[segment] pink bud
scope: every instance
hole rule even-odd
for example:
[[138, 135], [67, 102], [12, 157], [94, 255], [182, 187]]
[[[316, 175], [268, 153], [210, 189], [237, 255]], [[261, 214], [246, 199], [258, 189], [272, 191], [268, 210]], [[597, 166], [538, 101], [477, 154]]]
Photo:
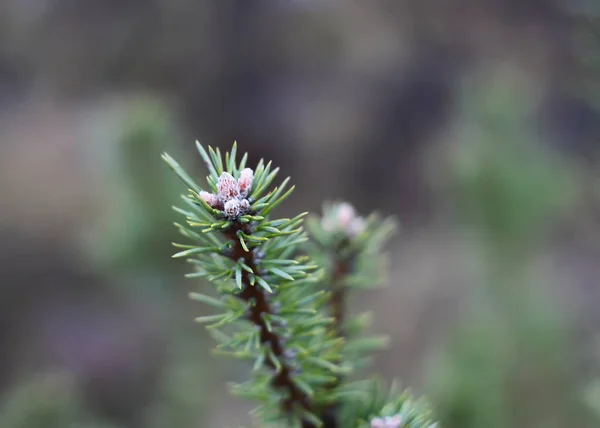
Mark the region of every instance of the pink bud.
[[224, 212], [227, 217], [231, 218], [235, 218], [239, 215], [240, 211], [240, 202], [236, 199], [229, 199], [224, 205]]
[[252, 187], [253, 181], [253, 170], [250, 168], [246, 168], [241, 171], [239, 181], [239, 190], [242, 197], [247, 197]]
[[220, 200], [224, 203], [230, 199], [235, 198], [239, 196], [239, 186], [237, 182], [233, 176], [227, 172], [223, 172], [219, 178], [217, 183], [217, 187], [219, 192], [218, 196]]
[[211, 193], [204, 191], [200, 191], [199, 195], [208, 205], [214, 208], [218, 206], [219, 202], [218, 197], [215, 195]]
[[371, 420], [371, 428], [401, 428], [402, 420], [401, 415], [396, 415], [394, 416], [390, 416], [383, 418], [375, 418]]
[[353, 206], [345, 201], [336, 205], [331, 211], [326, 213], [321, 222], [321, 225], [324, 230], [328, 232], [341, 232], [350, 237], [354, 237], [363, 232], [366, 226], [363, 217], [358, 216]]
[[250, 204], [248, 200], [246, 199], [244, 199], [240, 201], [240, 212], [248, 212], [250, 209]]
[[373, 418], [371, 422], [371, 428], [386, 428], [386, 425], [384, 420], [380, 418]]
[[355, 217], [351, 222], [347, 229], [348, 234], [353, 237], [357, 236], [365, 230], [365, 222], [363, 218], [361, 217]]
[[337, 221], [339, 225], [342, 229], [347, 229], [350, 225], [355, 216], [355, 210], [350, 204], [346, 203], [342, 203], [338, 206], [337, 215]]
[[400, 415], [396, 415], [391, 417], [386, 418], [386, 421], [389, 427], [392, 428], [400, 428], [402, 423], [402, 419]]

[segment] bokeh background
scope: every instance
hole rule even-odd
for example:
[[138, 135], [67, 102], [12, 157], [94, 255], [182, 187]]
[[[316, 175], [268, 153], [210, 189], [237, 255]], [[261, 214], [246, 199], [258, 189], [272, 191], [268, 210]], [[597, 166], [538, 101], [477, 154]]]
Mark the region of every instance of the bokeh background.
[[0, 427], [4, 428], [204, 428], [248, 426], [247, 412], [253, 405], [230, 398], [225, 382], [244, 379], [247, 368], [210, 356], [211, 339], [191, 320], [207, 310], [186, 300], [187, 292], [206, 285], [183, 279], [188, 266], [171, 258], [175, 216], [170, 207], [183, 189], [159, 158], [167, 150], [198, 178], [205, 175], [193, 143], [195, 139], [227, 150], [235, 139], [254, 163], [261, 157], [274, 160], [298, 187], [281, 214], [320, 210], [323, 200], [346, 199], [364, 213], [376, 210], [399, 219], [402, 231], [391, 241], [388, 287], [355, 297], [355, 307], [373, 310], [376, 330], [392, 335], [392, 348], [378, 355], [372, 371], [387, 378], [398, 377], [418, 394], [427, 394], [446, 428], [563, 428], [600, 426], [600, 178], [597, 171], [600, 134], [600, 3], [591, 0], [1, 0], [0, 7]]

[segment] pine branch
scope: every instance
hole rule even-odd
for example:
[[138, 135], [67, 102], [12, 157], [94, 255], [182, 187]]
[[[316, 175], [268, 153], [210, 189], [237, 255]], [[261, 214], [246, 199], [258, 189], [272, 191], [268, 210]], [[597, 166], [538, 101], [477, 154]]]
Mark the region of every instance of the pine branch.
[[[189, 297], [218, 309], [221, 313], [198, 317], [196, 321], [206, 324], [208, 332], [219, 342], [214, 351], [254, 362], [251, 380], [232, 386], [232, 392], [243, 397], [260, 401], [261, 405], [255, 412], [262, 427], [284, 423], [295, 428], [356, 428], [365, 426], [393, 428], [432, 428], [428, 414], [412, 404], [407, 394], [386, 397], [383, 404], [377, 399], [382, 396], [367, 382], [367, 388], [348, 382], [347, 378], [373, 350], [379, 349], [386, 342], [377, 337], [357, 337], [367, 324], [367, 316], [348, 317], [346, 300], [351, 289], [372, 287], [382, 280], [381, 248], [395, 226], [393, 222], [372, 216], [366, 219], [357, 216], [348, 204], [330, 206], [321, 222], [312, 221], [310, 245], [304, 246], [308, 238], [303, 229], [304, 212], [294, 218], [270, 219], [270, 213], [292, 193], [288, 177], [277, 187], [270, 187], [279, 170], [261, 160], [254, 170], [246, 167], [247, 155], [236, 161], [237, 146], [223, 156], [219, 150], [196, 145], [208, 171], [207, 186], [204, 190], [167, 154], [162, 157], [188, 187], [188, 194], [182, 198], [186, 208], [173, 208], [186, 218], [186, 225], [175, 225], [192, 244], [173, 244], [182, 250], [172, 257], [185, 257], [197, 269], [186, 277], [207, 279], [216, 287], [217, 297], [192, 292]], [[316, 266], [321, 266], [320, 275], [315, 274]], [[370, 408], [360, 405], [370, 401]]]
[[[276, 422], [284, 416], [291, 425], [305, 428], [322, 427], [324, 422], [317, 416], [319, 410], [333, 401], [323, 386], [332, 382], [344, 369], [337, 363], [344, 342], [331, 333], [332, 318], [322, 314], [321, 308], [329, 296], [312, 285], [317, 278], [310, 274], [316, 267], [305, 256], [292, 256], [307, 239], [302, 228], [304, 213], [290, 219], [269, 220], [268, 216], [292, 191], [293, 187], [286, 189], [289, 179], [285, 179], [280, 186], [269, 189], [279, 169], [261, 160], [254, 171], [245, 166], [247, 155], [237, 165], [236, 158], [237, 145], [223, 157], [220, 152], [209, 147], [207, 151], [198, 143], [198, 150], [207, 166], [209, 191], [201, 189], [187, 173], [168, 155], [162, 156], [188, 187], [189, 195], [183, 198], [190, 210], [176, 208], [177, 212], [186, 216], [187, 226], [177, 225], [183, 235], [194, 241], [193, 245], [175, 245], [184, 249], [173, 257], [187, 257], [198, 269], [188, 277], [205, 277], [217, 287], [219, 299], [193, 292], [193, 298], [225, 311], [221, 314], [198, 317], [199, 322], [208, 323], [207, 329], [220, 343], [216, 350], [241, 358], [254, 359], [253, 379], [247, 383], [234, 386], [232, 392], [264, 402], [257, 413], [264, 422]], [[231, 336], [222, 331], [227, 326], [234, 326], [239, 330]]]
[[[234, 243], [233, 249], [228, 256], [235, 262], [242, 259], [249, 270], [243, 270], [241, 276], [242, 290], [237, 296], [248, 304], [249, 309], [248, 320], [259, 328], [260, 343], [270, 348], [271, 354], [276, 361], [266, 359], [265, 364], [276, 373], [271, 382], [273, 387], [277, 389], [282, 389], [287, 392], [287, 396], [281, 403], [282, 411], [287, 414], [293, 413], [296, 404], [309, 412], [314, 413], [314, 406], [308, 394], [303, 391], [297, 386], [292, 377], [293, 370], [286, 361], [286, 356], [290, 356], [290, 352], [285, 350], [285, 340], [274, 332], [267, 324], [265, 320], [268, 315], [278, 315], [268, 301], [266, 291], [262, 288], [256, 287], [251, 283], [249, 271], [258, 272], [257, 264], [255, 260], [256, 255], [255, 251], [246, 252], [237, 238], [240, 231], [246, 235], [251, 235], [252, 231], [249, 224], [236, 223], [226, 232], [226, 236]], [[313, 423], [303, 419], [301, 427], [306, 428], [316, 427]]]
[[[347, 308], [347, 289], [344, 282], [347, 276], [351, 273], [352, 265], [355, 255], [352, 254], [345, 258], [340, 258], [336, 252], [330, 255], [333, 259], [332, 276], [330, 286], [331, 296], [328, 302], [328, 307], [333, 319], [333, 323], [332, 327], [336, 337], [346, 340], [345, 323]], [[340, 428], [338, 414], [341, 404], [336, 402], [324, 409], [321, 413], [321, 418], [326, 422], [326, 428]], [[335, 390], [343, 381], [342, 376], [338, 376], [333, 382], [325, 387], [329, 390]], [[342, 246], [348, 239], [344, 239]], [[339, 359], [342, 360], [342, 355]]]
[[[340, 356], [340, 360], [355, 366], [359, 365], [360, 355], [349, 352], [352, 345], [361, 344], [356, 340], [357, 332], [356, 326], [348, 325], [347, 300], [353, 284], [368, 288], [382, 282], [385, 276], [382, 272], [385, 267], [383, 263], [382, 247], [395, 228], [394, 222], [390, 218], [382, 222], [374, 215], [367, 219], [358, 216], [351, 204], [343, 203], [325, 204], [323, 218], [313, 218], [309, 224], [312, 241], [307, 251], [327, 269], [320, 286], [331, 291], [331, 297], [328, 303], [328, 310], [334, 319], [333, 328], [335, 336], [343, 339], [347, 345], [344, 353]], [[338, 417], [341, 403], [335, 402], [321, 413], [332, 421], [330, 426], [334, 428], [339, 426]], [[385, 345], [385, 339], [377, 338], [368, 338], [368, 342], [377, 344], [374, 349], [371, 345], [365, 350], [369, 353]], [[343, 384], [344, 379], [340, 374], [327, 388], [333, 392]], [[363, 315], [362, 320], [366, 319]]]

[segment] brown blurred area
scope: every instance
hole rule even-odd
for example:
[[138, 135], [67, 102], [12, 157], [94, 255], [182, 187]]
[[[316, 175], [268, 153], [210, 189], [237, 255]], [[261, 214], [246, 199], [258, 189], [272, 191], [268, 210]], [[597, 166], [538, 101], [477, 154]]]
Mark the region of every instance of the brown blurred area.
[[[171, 391], [167, 384], [174, 366], [184, 359], [200, 383], [184, 387], [196, 401], [189, 406], [190, 419], [177, 427], [233, 426], [245, 422], [246, 403], [228, 398], [224, 381], [243, 378], [244, 369], [209, 357], [210, 340], [191, 321], [202, 309], [185, 302], [191, 283], [181, 279], [186, 267], [170, 259], [172, 232], [170, 206], [180, 190], [159, 160], [163, 150], [183, 158], [185, 165], [203, 175], [193, 140], [227, 149], [235, 139], [254, 164], [261, 157], [273, 160], [298, 186], [284, 212], [318, 211], [324, 199], [348, 199], [362, 212], [377, 210], [398, 216], [403, 231], [393, 244], [390, 287], [363, 297], [358, 306], [374, 308], [376, 328], [393, 335], [393, 348], [378, 357], [375, 371], [399, 377], [422, 392], [424, 361], [460, 313], [465, 293], [464, 241], [452, 231], [430, 175], [431, 162], [440, 159], [460, 120], [458, 106], [462, 88], [503, 77], [534, 106], [531, 121], [546, 147], [564, 157], [582, 177], [594, 182], [600, 119], [593, 93], [599, 70], [584, 60], [591, 55], [580, 39], [593, 23], [574, 10], [576, 2], [541, 0], [363, 0], [2, 0], [0, 9], [0, 389], [6, 392], [30, 373], [61, 367], [74, 375], [93, 412], [123, 427], [153, 427], [154, 411]], [[600, 324], [597, 314], [600, 286], [598, 220], [594, 199], [582, 199], [538, 258], [560, 282], [565, 311], [576, 314], [576, 336], [585, 351]], [[582, 350], [579, 360], [585, 372], [590, 355]]]

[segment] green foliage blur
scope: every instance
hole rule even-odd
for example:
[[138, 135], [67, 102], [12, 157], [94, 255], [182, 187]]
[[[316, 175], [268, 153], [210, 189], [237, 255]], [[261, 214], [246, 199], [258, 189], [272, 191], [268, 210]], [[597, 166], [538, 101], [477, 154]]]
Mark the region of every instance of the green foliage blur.
[[458, 326], [448, 329], [444, 344], [429, 362], [429, 390], [443, 426], [447, 428], [592, 427], [600, 423], [586, 404], [582, 393], [585, 386], [577, 374], [578, 354], [572, 341], [573, 321], [561, 305], [553, 277], [540, 273], [536, 256], [553, 238], [553, 233], [576, 200], [578, 175], [571, 165], [540, 145], [531, 126], [532, 106], [527, 97], [510, 84], [510, 79], [491, 79], [465, 85], [459, 141], [450, 156], [448, 201], [457, 223], [472, 242], [471, 266], [477, 274], [465, 302]]
[[6, 395], [0, 405], [0, 426], [8, 428], [118, 428], [106, 422], [100, 421], [81, 401], [79, 392], [68, 374], [54, 373], [45, 375], [37, 375], [30, 379], [25, 379]]
[[[193, 428], [201, 426], [206, 418], [207, 396], [203, 389], [212, 381], [213, 375], [205, 370], [202, 359], [207, 354], [202, 335], [191, 329], [187, 317], [180, 315], [183, 304], [172, 283], [181, 282], [179, 267], [170, 262], [169, 243], [174, 235], [171, 231], [172, 212], [169, 203], [173, 198], [176, 180], [164, 169], [158, 154], [167, 145], [177, 152], [177, 127], [168, 106], [152, 98], [143, 97], [126, 103], [124, 107], [113, 110], [108, 109], [108, 115], [94, 116], [90, 125], [92, 138], [87, 148], [90, 159], [99, 170], [99, 179], [109, 197], [108, 211], [99, 222], [91, 222], [82, 239], [82, 247], [96, 268], [105, 273], [119, 300], [133, 299], [159, 302], [166, 316], [160, 327], [169, 334], [166, 340], [166, 361], [160, 370], [157, 397], [140, 417], [143, 427], [152, 428], [172, 427]], [[0, 402], [0, 426], [8, 428], [128, 428], [131, 424], [105, 421], [102, 412], [89, 410], [89, 399], [75, 375], [58, 372], [50, 370], [47, 375], [24, 376], [13, 383]]]

